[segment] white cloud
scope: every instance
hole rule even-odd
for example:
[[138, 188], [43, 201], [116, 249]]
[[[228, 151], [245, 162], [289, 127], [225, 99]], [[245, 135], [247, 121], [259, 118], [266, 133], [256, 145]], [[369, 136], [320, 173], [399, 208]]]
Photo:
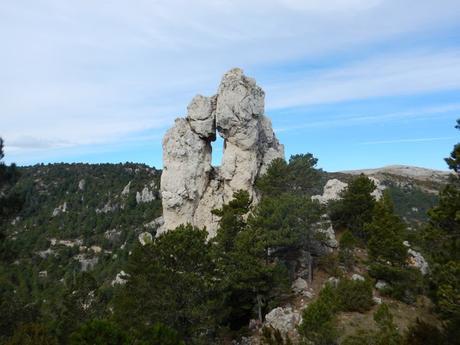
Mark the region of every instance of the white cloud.
[[[264, 0], [172, 0], [102, 1], [17, 0], [0, 2], [0, 124], [0, 134], [10, 143], [20, 143], [23, 138], [34, 138], [44, 149], [59, 148], [64, 142], [74, 146], [113, 141], [148, 128], [164, 128], [175, 117], [184, 113], [187, 103], [195, 93], [213, 94], [222, 72], [235, 66], [258, 71], [262, 77], [270, 73], [266, 87], [269, 109], [397, 94], [440, 90], [459, 87], [459, 56], [456, 50], [437, 53], [396, 54], [392, 57], [356, 59], [353, 65], [315, 72], [313, 77], [294, 71], [290, 80], [268, 71], [274, 66], [286, 66], [299, 59], [320, 62], [326, 57], [344, 53], [351, 55], [372, 44], [382, 44], [398, 38], [445, 30], [460, 21], [460, 7], [457, 0], [426, 1], [370, 0]], [[24, 152], [29, 147], [17, 144], [15, 150]]]
[[269, 96], [267, 105], [271, 108], [279, 108], [303, 106], [314, 104], [328, 103], [376, 97], [414, 94], [426, 92], [460, 89], [460, 50], [454, 49], [443, 52], [422, 52], [416, 51], [399, 55], [378, 57], [356, 62], [352, 65], [339, 68], [335, 68], [324, 71], [311, 71], [302, 75], [297, 74], [295, 79], [287, 80], [278, 84], [269, 85], [268, 90]]
[[456, 139], [453, 137], [433, 137], [429, 138], [412, 138], [398, 139], [388, 140], [372, 141], [359, 143], [362, 145], [371, 145], [390, 144], [411, 143], [430, 142], [447, 140]]
[[320, 12], [337, 11], [351, 11], [364, 10], [372, 8], [382, 3], [382, 0], [330, 0], [326, 1], [320, 0], [311, 0], [307, 1], [303, 0], [281, 0], [280, 2], [290, 8], [297, 10]]
[[416, 119], [438, 118], [444, 115], [450, 115], [454, 112], [460, 112], [460, 103], [454, 103], [441, 106], [427, 107], [418, 107], [408, 111], [392, 112], [379, 114], [361, 115], [348, 115], [342, 116], [338, 114], [332, 119], [303, 122], [296, 121], [297, 124], [275, 128], [275, 132], [280, 132], [293, 131], [308, 128], [322, 128], [341, 127], [365, 125], [410, 119], [412, 121]]

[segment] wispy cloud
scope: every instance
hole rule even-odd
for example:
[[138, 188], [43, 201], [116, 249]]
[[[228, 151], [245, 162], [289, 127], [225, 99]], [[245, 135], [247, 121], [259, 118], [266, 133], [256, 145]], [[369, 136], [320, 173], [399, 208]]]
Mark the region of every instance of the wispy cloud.
[[292, 131], [309, 128], [319, 128], [342, 127], [363, 125], [388, 122], [389, 121], [425, 119], [432, 117], [438, 117], [455, 112], [460, 112], [460, 103], [453, 103], [440, 106], [417, 108], [410, 111], [404, 111], [370, 115], [348, 115], [342, 116], [339, 114], [328, 120], [301, 122], [300, 124], [298, 119], [295, 125], [279, 127], [275, 128], [276, 132], [281, 132]]
[[430, 142], [447, 140], [456, 139], [453, 137], [436, 137], [432, 138], [415, 138], [397, 139], [389, 140], [371, 141], [359, 143], [361, 145], [372, 145], [389, 144], [410, 143]]
[[460, 89], [460, 50], [454, 48], [441, 52], [422, 52], [418, 51], [404, 52], [397, 55], [378, 56], [359, 61], [347, 66], [316, 71], [309, 71], [301, 75], [296, 75], [295, 81], [291, 79], [277, 84], [269, 85], [268, 108], [276, 109], [346, 101], [379, 97], [407, 95], [437, 91]]
[[[196, 0], [139, 0], [132, 3], [120, 0], [108, 2], [95, 1], [16, 0], [0, 2], [0, 124], [0, 133], [16, 152], [28, 153], [31, 148], [47, 150], [73, 146], [108, 143], [126, 138], [145, 129], [164, 130], [175, 117], [184, 114], [187, 104], [195, 93], [212, 94], [222, 73], [233, 66], [242, 66], [259, 80], [266, 79], [267, 110], [376, 97], [418, 93], [460, 88], [460, 56], [457, 48], [432, 49], [436, 42], [428, 42], [425, 50], [403, 50], [399, 47], [390, 47], [391, 55], [371, 54], [369, 48], [412, 37], [417, 39], [427, 32], [445, 32], [460, 23], [460, 7], [457, 0], [424, 1], [416, 0], [310, 0]], [[322, 60], [343, 54], [351, 58], [330, 66], [321, 66]], [[321, 68], [296, 71], [299, 61], [307, 61]], [[278, 67], [292, 73], [281, 74], [272, 72]], [[356, 122], [375, 121], [356, 118]]]

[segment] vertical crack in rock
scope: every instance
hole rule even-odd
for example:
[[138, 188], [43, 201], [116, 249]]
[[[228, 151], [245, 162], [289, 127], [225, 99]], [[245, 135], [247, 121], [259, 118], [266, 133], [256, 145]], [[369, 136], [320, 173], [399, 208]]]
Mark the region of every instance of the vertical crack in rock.
[[[173, 229], [179, 225], [189, 223], [198, 227], [206, 227], [211, 238], [216, 234], [218, 218], [210, 213], [212, 209], [218, 208], [232, 199], [234, 193], [242, 189], [248, 191], [256, 203], [257, 199], [254, 183], [257, 177], [263, 173], [274, 158], [284, 158], [284, 147], [278, 141], [273, 131], [270, 119], [264, 115], [264, 92], [256, 83], [254, 79], [246, 77], [241, 69], [235, 68], [226, 73], [223, 77], [216, 96], [208, 97], [198, 95], [194, 97], [187, 108], [187, 117], [176, 119], [174, 126], [167, 131], [163, 140], [163, 158], [164, 168], [161, 180], [161, 190], [163, 202], [164, 225], [160, 232]], [[221, 167], [212, 167], [212, 153], [211, 142], [216, 139], [216, 131], [224, 140], [224, 148]]]

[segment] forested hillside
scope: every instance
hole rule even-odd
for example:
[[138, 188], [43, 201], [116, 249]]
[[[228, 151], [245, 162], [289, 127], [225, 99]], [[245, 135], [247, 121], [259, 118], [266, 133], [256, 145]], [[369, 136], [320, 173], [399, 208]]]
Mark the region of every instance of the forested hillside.
[[[22, 205], [19, 211], [3, 225], [6, 240], [2, 245], [2, 255], [4, 262], [1, 268], [2, 286], [1, 290], [2, 316], [1, 320], [2, 336], [12, 334], [15, 324], [25, 320], [33, 320], [38, 313], [47, 321], [55, 322], [65, 306], [65, 296], [81, 288], [81, 279], [89, 281], [93, 288], [110, 297], [112, 283], [124, 265], [130, 252], [138, 241], [138, 235], [147, 231], [153, 232], [157, 225], [153, 221], [161, 215], [161, 202], [158, 194], [160, 171], [141, 164], [121, 164], [63, 164], [41, 165], [16, 169], [20, 177], [9, 193], [17, 195]], [[101, 308], [106, 308], [105, 301]]]
[[[447, 181], [422, 181], [390, 174], [379, 175], [377, 180], [345, 173], [330, 174], [316, 168], [316, 159], [309, 154], [292, 156], [288, 163], [277, 159], [256, 185], [262, 196], [259, 206], [251, 209], [247, 193], [237, 193], [233, 201], [213, 213], [221, 219], [217, 236], [207, 243], [205, 231], [183, 226], [152, 241], [161, 222], [161, 202], [159, 192], [160, 171], [141, 164], [57, 164], [15, 168], [8, 173], [9, 179], [2, 192], [16, 207], [5, 214], [3, 226], [0, 299], [2, 314], [0, 321], [1, 340], [9, 344], [91, 344], [100, 334], [100, 344], [180, 344], [227, 343], [233, 339], [274, 344], [302, 341], [313, 344], [359, 344], [380, 334], [355, 335], [357, 314], [374, 329], [384, 328], [387, 333], [402, 344], [389, 320], [394, 313], [399, 327], [416, 327], [415, 318], [420, 317], [422, 321], [433, 320], [436, 331], [442, 322], [429, 308], [420, 304], [420, 296], [431, 296], [430, 282], [411, 266], [404, 241], [410, 241], [411, 247], [422, 251], [426, 244], [425, 227], [429, 218], [427, 211], [438, 203], [438, 192]], [[319, 203], [311, 197], [321, 193], [327, 181], [338, 178], [348, 186], [326, 203]], [[304, 320], [296, 332], [294, 323], [286, 325], [283, 317], [299, 321], [301, 313]], [[377, 186], [382, 193], [378, 203], [371, 194]], [[335, 232], [324, 232], [329, 225], [331, 220]], [[379, 321], [373, 326], [372, 316], [375, 311]], [[278, 334], [275, 325], [287, 331]]]

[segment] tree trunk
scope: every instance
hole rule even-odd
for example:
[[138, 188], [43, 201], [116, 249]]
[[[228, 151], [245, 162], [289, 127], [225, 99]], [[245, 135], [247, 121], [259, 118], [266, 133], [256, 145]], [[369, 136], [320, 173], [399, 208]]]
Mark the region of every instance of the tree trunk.
[[262, 317], [262, 299], [261, 295], [258, 294], [257, 297], [257, 301], [258, 317], [261, 324], [263, 322]]
[[313, 267], [312, 262], [313, 258], [310, 252], [308, 252], [308, 284], [310, 285], [312, 283], [313, 277], [313, 273], [312, 269]]

